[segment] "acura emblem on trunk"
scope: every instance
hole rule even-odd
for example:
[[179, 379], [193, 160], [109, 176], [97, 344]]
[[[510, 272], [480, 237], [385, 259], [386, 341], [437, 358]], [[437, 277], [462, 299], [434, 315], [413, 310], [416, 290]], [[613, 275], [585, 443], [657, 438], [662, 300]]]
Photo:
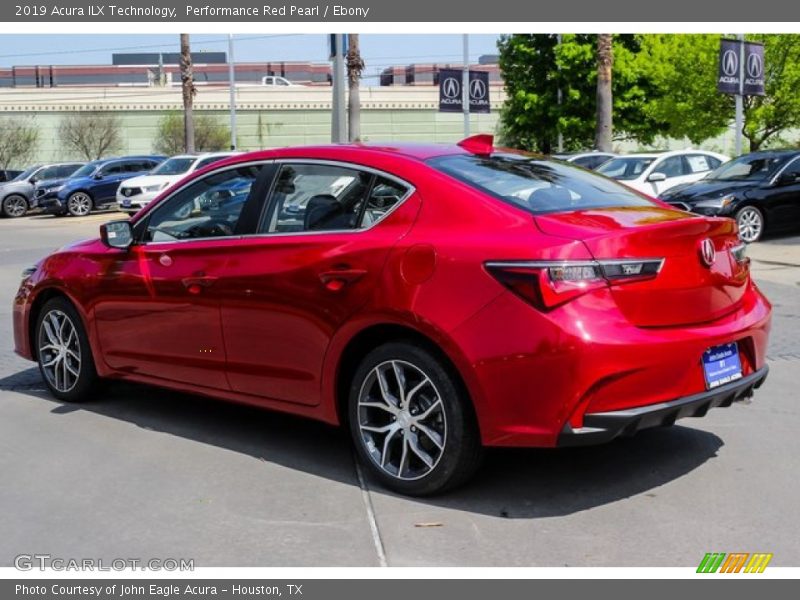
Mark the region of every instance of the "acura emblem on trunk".
[[703, 263], [709, 268], [714, 262], [716, 252], [713, 243], [709, 238], [704, 238], [700, 243], [700, 255]]

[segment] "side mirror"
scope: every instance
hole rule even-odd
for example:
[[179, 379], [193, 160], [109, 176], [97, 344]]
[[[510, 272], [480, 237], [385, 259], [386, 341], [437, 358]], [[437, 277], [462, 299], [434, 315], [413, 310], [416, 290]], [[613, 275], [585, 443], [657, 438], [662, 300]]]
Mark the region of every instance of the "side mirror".
[[120, 220], [107, 223], [100, 226], [100, 236], [103, 243], [110, 248], [123, 249], [127, 249], [132, 245], [133, 239], [132, 227], [130, 221], [126, 220]]
[[97, 173], [93, 175], [93, 179], [96, 180], [102, 180], [104, 177], [105, 176], [101, 173]]
[[665, 174], [660, 172], [655, 172], [657, 173], [652, 173], [648, 176], [647, 181], [652, 182], [661, 182], [666, 180], [667, 178]]

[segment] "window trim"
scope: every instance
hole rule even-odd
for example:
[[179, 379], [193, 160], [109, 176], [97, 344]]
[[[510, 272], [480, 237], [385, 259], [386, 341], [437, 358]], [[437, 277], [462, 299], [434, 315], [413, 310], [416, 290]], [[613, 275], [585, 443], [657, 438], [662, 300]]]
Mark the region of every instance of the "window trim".
[[203, 178], [215, 175], [227, 170], [259, 165], [263, 167], [273, 164], [276, 168], [260, 211], [257, 222], [258, 228], [272, 203], [272, 194], [279, 170], [283, 163], [319, 164], [361, 170], [393, 181], [408, 188], [406, 194], [378, 220], [365, 228], [293, 232], [251, 233], [223, 237], [215, 236], [175, 240], [155, 241], [141, 241], [142, 231], [136, 231], [137, 225], [146, 231], [151, 215], [162, 205], [201, 178], [194, 178], [176, 189], [150, 210], [146, 216], [134, 225], [134, 233], [135, 245], [140, 246], [183, 244], [198, 242], [239, 240], [254, 238], [340, 234], [357, 234], [367, 232], [384, 221], [392, 213], [408, 200], [417, 190], [411, 183], [393, 174], [371, 167], [355, 163], [326, 159], [287, 158], [281, 158], [256, 160], [227, 165], [204, 174]]
[[[155, 241], [143, 241], [141, 238], [146, 231], [152, 214], [163, 204], [169, 201], [184, 190], [200, 180], [216, 175], [225, 171], [244, 167], [255, 166], [266, 167], [275, 163], [274, 159], [249, 161], [226, 166], [206, 173], [201, 177], [193, 178], [176, 189], [168, 196], [164, 198], [147, 213], [144, 218], [134, 223], [134, 237], [136, 246], [143, 246], [177, 244], [181, 244], [211, 240], [224, 241], [248, 237], [254, 234], [244, 234], [221, 237], [222, 236], [214, 236], [173, 240]], [[269, 190], [266, 197], [268, 198], [274, 182], [270, 182]], [[137, 227], [142, 228], [137, 231]]]
[[776, 173], [769, 181], [769, 186], [774, 186], [777, 181], [784, 171], [789, 168], [792, 164], [800, 160], [800, 154], [791, 159], [780, 169]]
[[363, 171], [374, 176], [386, 178], [407, 188], [407, 191], [394, 206], [389, 209], [381, 218], [367, 227], [348, 229], [337, 229], [310, 231], [286, 232], [259, 232], [252, 234], [245, 234], [244, 238], [261, 237], [276, 237], [317, 235], [351, 233], [362, 233], [370, 230], [382, 222], [416, 192], [415, 186], [397, 176], [375, 168], [355, 163], [326, 159], [280, 158], [273, 160], [277, 167], [276, 175], [271, 184], [258, 223], [259, 228], [273, 206], [272, 195], [280, 168], [286, 163], [293, 164], [307, 164], [337, 167]]

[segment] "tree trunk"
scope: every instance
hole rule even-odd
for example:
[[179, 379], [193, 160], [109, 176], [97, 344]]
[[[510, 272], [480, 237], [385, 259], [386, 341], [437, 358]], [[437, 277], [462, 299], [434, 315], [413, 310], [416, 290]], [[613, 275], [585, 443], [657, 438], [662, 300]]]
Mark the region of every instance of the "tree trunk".
[[612, 133], [613, 129], [612, 116], [613, 97], [612, 92], [612, 73], [613, 61], [612, 34], [599, 34], [597, 40], [597, 62], [596, 125], [595, 148], [600, 151], [608, 152], [612, 151]]
[[184, 140], [185, 152], [192, 153], [195, 151], [195, 142], [193, 112], [193, 100], [196, 90], [193, 80], [193, 71], [189, 39], [189, 34], [180, 34], [180, 68], [182, 87], [182, 91], [184, 110]]
[[346, 58], [347, 74], [349, 90], [348, 105], [348, 115], [349, 139], [351, 142], [360, 141], [361, 137], [360, 122], [360, 95], [359, 90], [361, 74], [365, 65], [360, 53], [359, 44], [359, 34], [349, 34], [349, 48]]

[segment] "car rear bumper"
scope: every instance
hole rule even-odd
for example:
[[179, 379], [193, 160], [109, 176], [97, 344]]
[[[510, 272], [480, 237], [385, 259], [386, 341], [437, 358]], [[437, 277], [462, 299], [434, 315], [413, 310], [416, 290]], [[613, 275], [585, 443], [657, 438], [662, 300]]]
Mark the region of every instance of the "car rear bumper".
[[622, 410], [587, 414], [583, 415], [583, 426], [573, 429], [568, 421], [563, 428], [557, 442], [557, 446], [581, 446], [608, 442], [617, 437], [632, 435], [644, 429], [674, 424], [677, 419], [688, 417], [703, 417], [713, 407], [729, 407], [732, 403], [751, 397], [754, 390], [760, 387], [766, 379], [769, 367], [765, 364], [761, 369], [736, 381], [705, 392], [692, 395], [666, 402]]

